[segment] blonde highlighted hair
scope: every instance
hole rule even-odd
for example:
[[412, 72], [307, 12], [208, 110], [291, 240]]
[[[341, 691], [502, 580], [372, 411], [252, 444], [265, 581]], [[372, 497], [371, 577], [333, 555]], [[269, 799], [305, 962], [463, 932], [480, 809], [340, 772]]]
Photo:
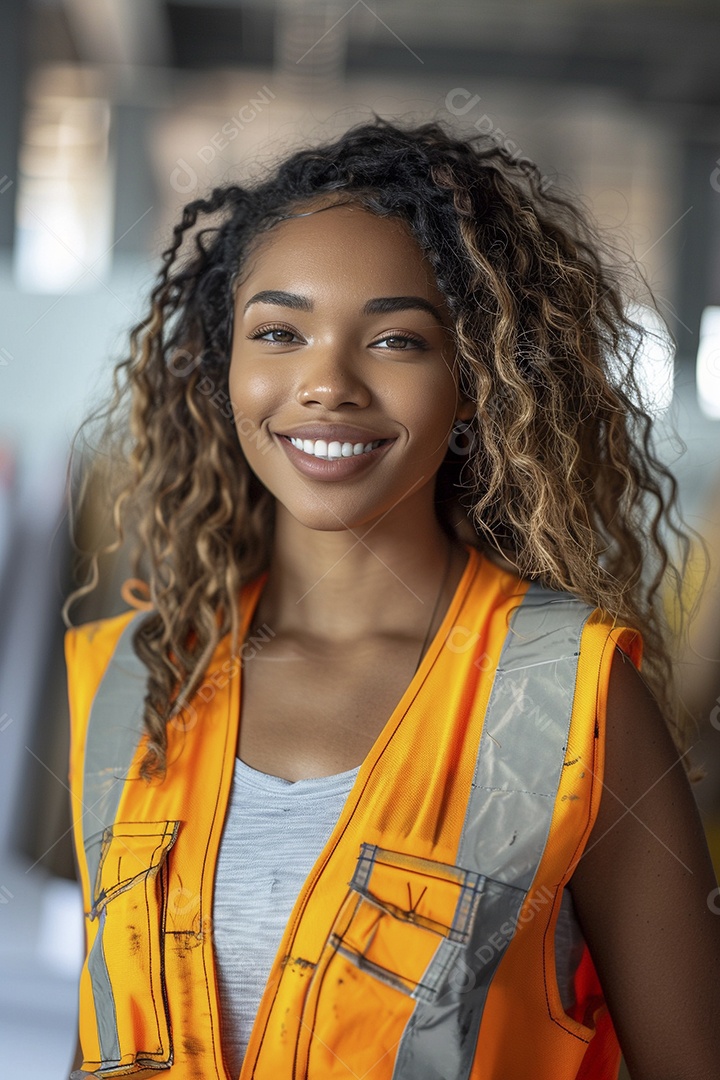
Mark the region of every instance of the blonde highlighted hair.
[[322, 194], [339, 193], [376, 214], [402, 219], [429, 260], [454, 321], [461, 389], [477, 402], [465, 454], [451, 447], [437, 477], [436, 510], [446, 530], [505, 556], [522, 576], [574, 594], [642, 633], [645, 644], [643, 671], [682, 753], [689, 747], [690, 729], [673, 677], [673, 639], [662, 610], [669, 589], [682, 609], [682, 577], [691, 538], [678, 513], [676, 481], [652, 448], [653, 421], [642, 402], [634, 368], [646, 331], [629, 316], [623, 269], [577, 202], [547, 184], [532, 161], [515, 161], [488, 136], [459, 137], [437, 123], [406, 127], [376, 118], [328, 144], [293, 153], [253, 186], [219, 188], [185, 206], [164, 259], [145, 319], [131, 331], [129, 355], [115, 366], [111, 401], [85, 423], [102, 420], [99, 462], [111, 497], [114, 540], [90, 554], [89, 580], [69, 595], [62, 613], [98, 584], [98, 557], [130, 541], [133, 573], [147, 583], [148, 610], [133, 637], [134, 649], [149, 671], [144, 716], [148, 739], [143, 775], [162, 774], [166, 766], [167, 724], [178, 704], [189, 700], [200, 685], [219, 640], [230, 632], [233, 654], [238, 650], [240, 588], [268, 566], [274, 521], [274, 500], [248, 467], [240, 448], [227, 388], [235, 282], [254, 243], [285, 216]]

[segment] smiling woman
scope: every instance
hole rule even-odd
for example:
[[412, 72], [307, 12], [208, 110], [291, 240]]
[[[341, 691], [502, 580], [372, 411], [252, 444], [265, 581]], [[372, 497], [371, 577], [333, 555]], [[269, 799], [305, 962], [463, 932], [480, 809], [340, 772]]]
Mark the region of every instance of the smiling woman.
[[389, 1080], [615, 1080], [623, 1050], [634, 1080], [708, 1080], [720, 1056], [717, 1026], [720, 923], [708, 901], [716, 885], [685, 771], [689, 738], [677, 697], [659, 589], [681, 580], [662, 537], [689, 540], [675, 507], [674, 479], [656, 459], [633, 372], [642, 328], [630, 321], [609, 253], [572, 199], [543, 190], [539, 171], [482, 136], [460, 140], [437, 124], [408, 128], [376, 119], [330, 145], [294, 153], [252, 188], [226, 187], [186, 207], [119, 376], [103, 444], [119, 545], [128, 529], [135, 540], [133, 569], [148, 594], [121, 616], [67, 630], [74, 834], [87, 919], [87, 957], [81, 980], [77, 1075], [148, 1077], [166, 1069], [180, 1080], [322, 1080], [360, 1075]]
[[[375, 525], [373, 551], [358, 549], [337, 576], [365, 574], [370, 566], [384, 571], [377, 558], [401, 531], [426, 536], [429, 564], [442, 562], [446, 543], [434, 509], [435, 476], [446, 455], [454, 422], [472, 418], [475, 403], [468, 397], [459, 401], [450, 315], [431, 268], [408, 228], [396, 219], [381, 218], [340, 198], [329, 204], [326, 197], [313, 212], [284, 221], [258, 243], [237, 286], [229, 378], [230, 395], [237, 413], [252, 418], [257, 430], [268, 437], [270, 449], [239, 434], [240, 446], [253, 472], [276, 499], [276, 539], [316, 574], [317, 537], [307, 529], [337, 532], [338, 556], [353, 543], [355, 530]], [[376, 621], [376, 601], [367, 592], [367, 609], [339, 613], [334, 637], [371, 637]], [[328, 631], [327, 617], [311, 596], [303, 608], [303, 623], [308, 633]], [[401, 584], [396, 599], [410, 610], [417, 602]]]

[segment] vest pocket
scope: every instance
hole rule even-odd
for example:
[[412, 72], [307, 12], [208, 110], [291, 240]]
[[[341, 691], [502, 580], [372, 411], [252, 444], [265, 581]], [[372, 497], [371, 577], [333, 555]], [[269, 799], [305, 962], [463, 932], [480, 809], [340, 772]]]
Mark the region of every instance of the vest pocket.
[[[414, 1032], [419, 1009], [423, 1017], [432, 1017], [428, 1028], [448, 1027], [454, 1034], [460, 1010], [474, 1010], [479, 998], [466, 983], [467, 959], [477, 944], [478, 928], [498, 930], [518, 913], [525, 892], [457, 866], [363, 844], [349, 890], [338, 912], [306, 992], [298, 1043], [297, 1076], [336, 1076], [337, 1059], [359, 1076], [370, 1072], [383, 1057], [389, 1066], [380, 1075], [389, 1075], [410, 1018]], [[439, 1040], [446, 1049], [450, 1044], [444, 1037]], [[436, 1075], [455, 1076], [452, 1071]]]
[[83, 1069], [91, 1069], [101, 1075], [121, 1075], [171, 1067], [172, 1049], [164, 973], [164, 935], [167, 897], [166, 856], [176, 839], [179, 821], [160, 822], [117, 822], [101, 835], [98, 867], [93, 889], [90, 922], [97, 920], [97, 928], [80, 982], [80, 1016], [95, 1015], [99, 1061], [84, 1060]]
[[452, 865], [363, 844], [350, 886], [351, 892], [330, 936], [330, 944], [364, 970], [397, 989], [420, 998], [433, 998], [436, 988], [423, 981], [423, 976], [441, 941], [445, 939], [460, 946], [468, 942], [473, 918], [481, 895], [482, 876]]

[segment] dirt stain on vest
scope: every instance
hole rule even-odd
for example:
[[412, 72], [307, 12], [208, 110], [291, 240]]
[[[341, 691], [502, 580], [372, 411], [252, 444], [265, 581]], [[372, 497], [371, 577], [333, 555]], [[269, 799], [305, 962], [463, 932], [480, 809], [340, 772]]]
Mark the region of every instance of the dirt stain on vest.
[[190, 1080], [204, 1080], [207, 1074], [203, 1066], [197, 1060], [193, 1061], [192, 1059], [199, 1059], [203, 1057], [204, 1053], [203, 1043], [198, 1039], [192, 1036], [184, 1035], [182, 1041], [183, 1045], [183, 1049], [188, 1059], [192, 1069]]
[[291, 966], [301, 970], [303, 975], [307, 969], [314, 969], [316, 964], [304, 958], [298, 957], [286, 956], [282, 962], [282, 967]]
[[141, 943], [141, 937], [137, 930], [136, 925], [128, 924], [126, 928], [129, 933], [129, 950], [131, 955], [135, 955], [140, 951]]
[[201, 943], [201, 937], [197, 933], [190, 931], [165, 931], [165, 935], [173, 944], [175, 955], [180, 959], [187, 959], [191, 950], [197, 948]]
[[473, 1013], [472, 1009], [465, 1009], [461, 1008], [458, 1014], [459, 1036], [461, 1046], [465, 1043], [468, 1037], [472, 1025]]
[[185, 1052], [189, 1057], [198, 1056], [203, 1053], [203, 1046], [202, 1041], [194, 1037], [186, 1035], [187, 1036], [183, 1036], [183, 1048]]

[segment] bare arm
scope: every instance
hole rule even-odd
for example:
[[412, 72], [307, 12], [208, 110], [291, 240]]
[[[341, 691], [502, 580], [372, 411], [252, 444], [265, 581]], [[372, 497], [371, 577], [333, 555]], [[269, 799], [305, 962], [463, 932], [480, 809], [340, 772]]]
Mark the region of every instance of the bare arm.
[[632, 1080], [717, 1080], [720, 1070], [720, 898], [698, 811], [683, 767], [656, 702], [631, 662], [617, 650], [612, 665], [607, 708], [606, 764], [600, 811], [589, 841], [570, 882], [578, 916], [593, 957]]

